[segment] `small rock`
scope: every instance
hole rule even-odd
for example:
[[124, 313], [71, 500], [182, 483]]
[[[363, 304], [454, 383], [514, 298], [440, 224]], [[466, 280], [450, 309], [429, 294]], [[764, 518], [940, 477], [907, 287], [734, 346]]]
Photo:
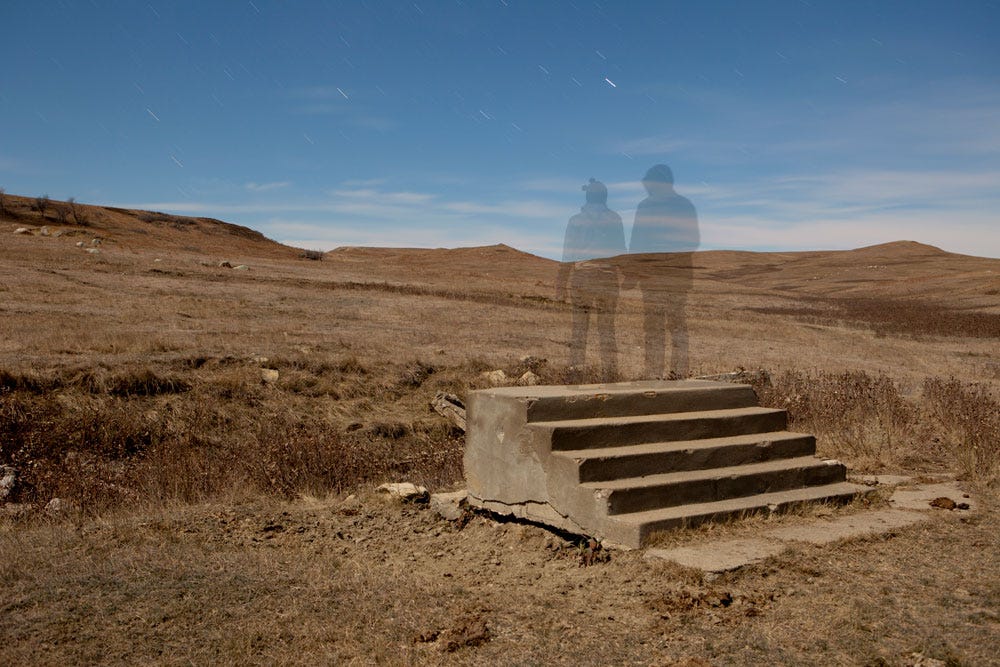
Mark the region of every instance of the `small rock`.
[[17, 469], [12, 466], [4, 465], [0, 467], [0, 501], [4, 501], [13, 491], [17, 481], [18, 473]]
[[272, 369], [265, 368], [261, 370], [261, 378], [264, 383], [269, 384], [276, 382], [279, 378], [279, 371]]
[[47, 512], [54, 513], [58, 513], [64, 511], [67, 507], [67, 503], [62, 498], [54, 497], [46, 504], [45, 509]]
[[15, 228], [14, 234], [30, 234], [31, 230], [25, 227], [20, 227], [16, 229]]
[[480, 375], [492, 385], [490, 386], [502, 386], [508, 384], [510, 380], [504, 371], [500, 369], [490, 371], [485, 371]]
[[233, 265], [230, 262], [226, 261], [222, 261], [217, 265], [221, 268], [232, 268]]
[[48, 226], [42, 226], [39, 231], [40, 236], [50, 236], [51, 232]]
[[949, 498], [944, 496], [935, 498], [929, 502], [930, 506], [950, 510], [954, 510], [957, 506], [956, 502]]
[[234, 267], [233, 266], [234, 270], [238, 270], [245, 271], [249, 270], [250, 266], [243, 264]]
[[388, 483], [380, 485], [376, 490], [377, 493], [386, 494], [388, 497], [400, 500], [404, 502], [423, 503], [429, 502], [430, 496], [428, 491], [425, 487], [416, 485], [408, 482], [402, 482], [398, 483]]
[[56, 230], [52, 235], [57, 238], [62, 236], [65, 233], [61, 230]]
[[160, 258], [156, 258], [152, 261], [154, 261], [154, 263], [158, 263], [162, 262], [162, 259]]
[[533, 372], [529, 370], [518, 378], [517, 383], [520, 386], [533, 386], [538, 385], [540, 381], [540, 377]]
[[87, 248], [87, 252], [90, 254], [95, 254], [95, 255], [100, 253], [100, 250], [97, 248]]
[[443, 518], [450, 521], [457, 521], [463, 518], [467, 504], [468, 491], [463, 490], [450, 493], [440, 493], [432, 494], [429, 501], [431, 509], [437, 513]]
[[83, 248], [85, 245], [86, 244], [82, 241], [79, 241], [74, 245], [79, 248]]
[[95, 247], [101, 245], [102, 243], [102, 239], [97, 237], [96, 237], [91, 240], [91, 245]]

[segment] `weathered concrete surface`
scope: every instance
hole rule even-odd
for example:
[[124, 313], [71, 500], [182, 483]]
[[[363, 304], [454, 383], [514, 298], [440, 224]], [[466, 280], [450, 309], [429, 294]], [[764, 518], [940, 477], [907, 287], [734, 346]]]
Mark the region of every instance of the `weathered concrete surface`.
[[786, 527], [768, 531], [766, 537], [778, 540], [804, 542], [815, 544], [825, 544], [841, 540], [883, 533], [927, 519], [927, 515], [919, 512], [890, 509], [856, 514], [829, 520], [819, 520], [806, 525]]
[[779, 541], [754, 538], [716, 541], [695, 546], [666, 549], [647, 549], [645, 558], [670, 560], [683, 566], [699, 569], [713, 574], [738, 569], [781, 553], [788, 546]]
[[965, 503], [969, 505], [968, 509], [957, 509], [953, 511], [973, 511], [977, 508], [974, 500], [968, 497], [966, 493], [962, 490], [957, 482], [952, 481], [934, 484], [925, 484], [914, 487], [905, 487], [897, 488], [890, 499], [890, 504], [894, 507], [900, 509], [925, 510], [932, 509], [930, 502], [936, 498], [945, 497], [953, 500], [956, 504]]
[[[932, 519], [939, 513], [949, 512], [930, 505], [930, 501], [942, 497], [947, 497], [976, 506], [954, 482], [897, 488], [890, 501], [894, 508], [859, 513], [830, 519], [818, 518], [807, 523], [768, 530], [758, 538], [717, 540], [686, 547], [670, 549], [649, 549], [646, 557], [670, 560], [685, 566], [700, 569], [708, 573], [717, 573], [733, 570], [759, 562], [799, 543], [828, 544], [836, 541], [873, 536]], [[910, 483], [910, 478], [886, 475], [893, 485]], [[971, 510], [952, 510], [958, 512]]]
[[[641, 547], [653, 530], [778, 506], [829, 498], [843, 499], [866, 489], [847, 483], [843, 464], [814, 458], [815, 440], [809, 434], [788, 433], [786, 412], [760, 407], [750, 386], [699, 380], [568, 386], [504, 387], [471, 392], [468, 408], [468, 427], [464, 464], [470, 504], [501, 513], [538, 521], [628, 547]], [[767, 502], [728, 502], [768, 495]], [[666, 510], [690, 506], [691, 512]]]

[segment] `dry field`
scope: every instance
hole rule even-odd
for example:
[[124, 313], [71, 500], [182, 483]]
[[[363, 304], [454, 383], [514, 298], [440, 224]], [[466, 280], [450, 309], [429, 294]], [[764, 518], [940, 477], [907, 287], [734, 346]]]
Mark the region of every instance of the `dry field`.
[[[629, 552], [582, 568], [580, 548], [538, 528], [470, 516], [454, 524], [418, 506], [387, 505], [369, 493], [378, 482], [409, 479], [437, 491], [460, 488], [462, 435], [427, 407], [438, 390], [462, 395], [486, 383], [479, 373], [499, 368], [514, 376], [530, 369], [552, 384], [565, 380], [571, 308], [553, 298], [556, 263], [503, 246], [454, 250], [339, 249], [321, 257], [273, 243], [248, 229], [211, 220], [6, 197], [0, 215], [0, 464], [17, 468], [17, 481], [0, 512], [0, 662], [7, 664], [121, 663], [762, 664], [996, 664], [1000, 648], [1000, 260], [959, 256], [908, 241], [839, 253], [697, 253], [689, 314], [693, 374], [764, 367], [772, 382], [756, 387], [764, 402], [790, 409], [796, 429], [817, 433], [821, 455], [841, 457], [856, 472], [957, 475], [982, 506], [974, 516], [942, 511], [933, 521], [878, 538], [800, 549], [715, 580]], [[619, 317], [622, 380], [641, 374], [641, 311], [637, 293], [626, 292]], [[807, 512], [690, 532], [690, 541], [808, 519]], [[55, 497], [62, 510], [43, 509]]]

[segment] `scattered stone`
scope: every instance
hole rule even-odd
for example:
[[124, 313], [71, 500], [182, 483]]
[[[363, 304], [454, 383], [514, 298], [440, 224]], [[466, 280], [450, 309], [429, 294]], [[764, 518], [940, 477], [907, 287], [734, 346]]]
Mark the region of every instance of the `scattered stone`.
[[79, 241], [74, 245], [79, 248], [83, 248], [85, 245], [86, 244], [82, 241]]
[[444, 392], [438, 392], [431, 402], [431, 407], [439, 414], [443, 416], [454, 424], [458, 428], [464, 432], [467, 428], [467, 424], [466, 409], [463, 403], [456, 395]]
[[100, 253], [100, 250], [97, 248], [87, 248], [87, 252], [90, 254], [94, 254], [95, 255]]
[[957, 509], [962, 510], [966, 510], [970, 508], [970, 504], [962, 502], [957, 502], [946, 496], [942, 496], [934, 499], [929, 502], [930, 506], [948, 510], [953, 510]]
[[481, 377], [488, 381], [491, 386], [501, 386], [509, 384], [510, 379], [502, 369], [499, 369], [491, 371], [485, 371], [481, 373]]
[[158, 263], [162, 262], [162, 259], [160, 258], [156, 258], [152, 261], [154, 261], [154, 263]]
[[468, 504], [467, 505], [468, 492], [464, 490], [448, 493], [438, 493], [430, 495], [429, 504], [430, 508], [443, 518], [450, 521], [457, 521], [463, 518], [467, 510]]
[[249, 270], [250, 266], [243, 264], [232, 267], [234, 270], [238, 270], [245, 271]]
[[50, 236], [51, 232], [48, 226], [42, 226], [39, 231], [40, 236]]
[[17, 483], [18, 473], [17, 469], [12, 466], [6, 465], [0, 466], [0, 501], [5, 501], [13, 491]]
[[62, 236], [64, 234], [63, 230], [56, 230], [52, 235], [52, 236], [57, 238]]
[[384, 494], [390, 498], [397, 499], [404, 502], [421, 503], [429, 503], [430, 495], [428, 491], [425, 487], [416, 485], [408, 482], [401, 482], [399, 483], [388, 483], [380, 485], [376, 490], [377, 493]]
[[233, 268], [233, 266], [230, 262], [226, 261], [222, 261], [217, 265], [221, 268]]
[[62, 499], [54, 496], [46, 505], [44, 509], [48, 512], [53, 513], [59, 513], [67, 509], [68, 503]]
[[275, 382], [279, 379], [279, 371], [273, 369], [265, 368], [261, 370], [261, 375], [262, 381], [266, 384], [271, 384]]
[[518, 378], [517, 383], [520, 386], [534, 386], [538, 385], [540, 381], [540, 377], [533, 372], [529, 370]]
[[16, 234], [30, 234], [31, 230], [25, 227], [20, 227], [16, 229], [15, 229], [13, 233]]
[[91, 240], [91, 245], [95, 247], [101, 245], [102, 243], [102, 239], [98, 237], [96, 237]]
[[361, 507], [361, 502], [355, 494], [350, 494], [340, 503], [336, 511], [343, 516], [354, 516], [360, 513]]

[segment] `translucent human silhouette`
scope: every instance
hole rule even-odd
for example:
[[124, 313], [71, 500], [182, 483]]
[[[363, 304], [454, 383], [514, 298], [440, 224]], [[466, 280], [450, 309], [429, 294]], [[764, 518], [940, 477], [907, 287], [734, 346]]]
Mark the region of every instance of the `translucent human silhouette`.
[[[646, 378], [655, 379], [686, 377], [689, 369], [689, 340], [686, 312], [687, 299], [693, 283], [692, 253], [699, 247], [700, 239], [696, 209], [690, 201], [675, 191], [673, 173], [667, 165], [656, 164], [647, 171], [642, 181], [648, 196], [637, 205], [629, 246], [630, 255], [626, 270], [626, 283], [629, 287], [637, 285], [642, 293], [644, 316], [644, 370]], [[666, 376], [666, 331], [670, 332], [670, 374]]]
[[599, 341], [602, 381], [614, 381], [617, 377], [617, 363], [618, 353], [615, 332], [615, 320], [619, 295], [620, 275], [618, 265], [610, 259], [626, 252], [624, 229], [621, 217], [607, 207], [608, 190], [603, 183], [592, 178], [582, 187], [586, 201], [580, 212], [570, 218], [565, 233], [563, 260], [556, 279], [556, 299], [563, 300], [568, 295], [573, 308], [570, 361], [572, 379], [581, 380], [586, 361], [587, 343], [591, 320], [595, 318]]

